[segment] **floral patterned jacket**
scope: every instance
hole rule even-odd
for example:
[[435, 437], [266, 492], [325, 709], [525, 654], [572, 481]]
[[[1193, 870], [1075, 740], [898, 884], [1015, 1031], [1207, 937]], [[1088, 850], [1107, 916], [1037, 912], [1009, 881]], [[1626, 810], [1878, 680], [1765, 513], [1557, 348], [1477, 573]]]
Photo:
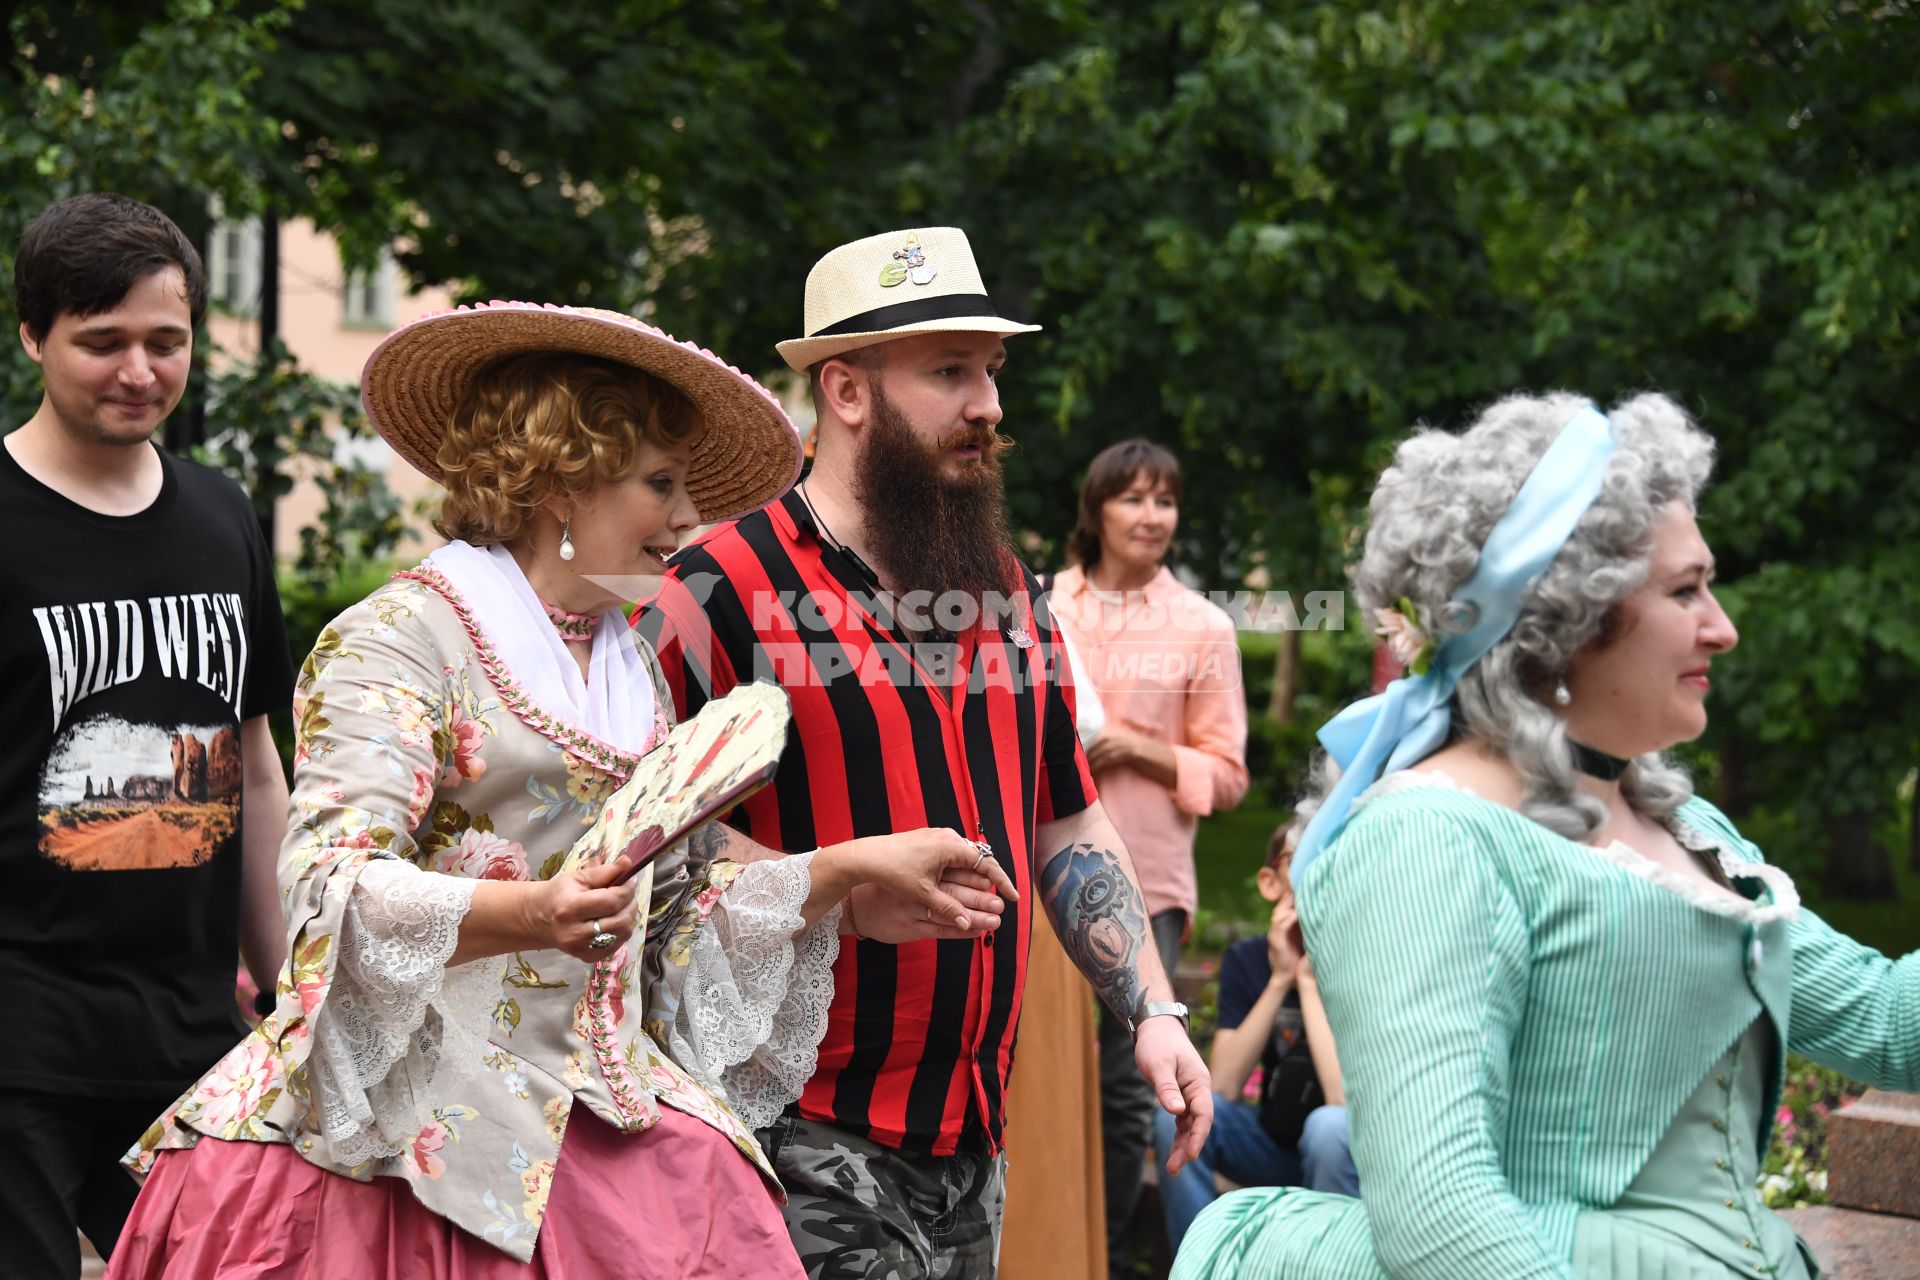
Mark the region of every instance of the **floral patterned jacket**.
[[[401, 575], [326, 628], [298, 680], [293, 811], [278, 871], [291, 944], [274, 1011], [148, 1129], [125, 1163], [144, 1175], [159, 1150], [192, 1146], [202, 1137], [292, 1143], [306, 1160], [347, 1178], [402, 1177], [425, 1206], [524, 1261], [531, 1257], [574, 1100], [624, 1131], [650, 1128], [662, 1103], [713, 1126], [773, 1180], [751, 1128], [800, 1091], [824, 1027], [838, 927], [833, 917], [799, 933], [806, 877], [776, 882], [728, 862], [701, 859], [698, 833], [642, 869], [634, 938], [592, 966], [557, 950], [518, 953], [446, 968], [475, 880], [550, 877], [636, 760], [561, 723], [526, 698], [451, 585], [428, 566]], [[743, 1119], [725, 1099], [729, 1069], [751, 1076], [760, 1114]], [[673, 707], [649, 653], [658, 742]], [[727, 922], [723, 952], [708, 917], [738, 897], [745, 903]], [[702, 995], [704, 1024], [686, 1007], [691, 967]], [[721, 1027], [748, 1025], [759, 1043], [729, 1042]]]

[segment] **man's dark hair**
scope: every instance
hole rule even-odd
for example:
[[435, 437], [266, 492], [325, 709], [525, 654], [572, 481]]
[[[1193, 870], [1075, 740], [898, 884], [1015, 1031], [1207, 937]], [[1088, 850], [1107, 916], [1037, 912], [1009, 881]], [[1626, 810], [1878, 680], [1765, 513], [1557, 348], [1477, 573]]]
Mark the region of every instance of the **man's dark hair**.
[[197, 328], [207, 307], [207, 283], [201, 259], [188, 237], [158, 208], [118, 194], [93, 193], [62, 200], [40, 213], [22, 234], [14, 269], [14, 300], [22, 320], [35, 339], [44, 339], [58, 315], [93, 316], [117, 307], [138, 282], [153, 273], [173, 266], [183, 272], [192, 323]]

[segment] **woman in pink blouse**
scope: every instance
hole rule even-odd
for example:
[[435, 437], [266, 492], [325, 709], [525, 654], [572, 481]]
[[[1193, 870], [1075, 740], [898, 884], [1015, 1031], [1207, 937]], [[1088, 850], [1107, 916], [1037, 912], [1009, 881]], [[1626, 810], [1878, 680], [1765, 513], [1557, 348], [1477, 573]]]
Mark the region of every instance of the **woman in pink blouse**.
[[[1164, 563], [1178, 522], [1182, 478], [1178, 461], [1167, 449], [1137, 437], [1104, 449], [1089, 465], [1068, 550], [1076, 564], [1056, 576], [1051, 604], [1074, 644], [1105, 709], [1105, 728], [1086, 750], [1103, 800], [1133, 859], [1164, 966], [1172, 974], [1196, 903], [1194, 837], [1198, 818], [1237, 805], [1249, 784], [1245, 763], [1246, 715], [1234, 629], [1226, 612], [1177, 581]], [[1102, 1007], [1099, 1032], [1110, 1268], [1123, 1273], [1127, 1263], [1122, 1247], [1136, 1204], [1155, 1100], [1134, 1065], [1127, 1026]]]

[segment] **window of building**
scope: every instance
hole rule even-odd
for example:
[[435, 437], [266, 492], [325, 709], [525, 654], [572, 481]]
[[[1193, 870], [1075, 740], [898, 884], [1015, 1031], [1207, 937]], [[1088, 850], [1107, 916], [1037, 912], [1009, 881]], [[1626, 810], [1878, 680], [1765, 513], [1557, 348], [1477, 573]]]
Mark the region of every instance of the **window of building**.
[[388, 329], [393, 327], [397, 268], [390, 252], [383, 249], [374, 267], [347, 271], [343, 287], [342, 324], [346, 326]]
[[337, 433], [334, 446], [334, 461], [342, 467], [357, 467], [385, 476], [391, 469], [398, 456], [386, 441], [377, 435], [352, 437]]
[[214, 304], [235, 315], [252, 316], [257, 314], [260, 298], [261, 226], [257, 217], [235, 220], [217, 219], [210, 234], [206, 264], [210, 298]]

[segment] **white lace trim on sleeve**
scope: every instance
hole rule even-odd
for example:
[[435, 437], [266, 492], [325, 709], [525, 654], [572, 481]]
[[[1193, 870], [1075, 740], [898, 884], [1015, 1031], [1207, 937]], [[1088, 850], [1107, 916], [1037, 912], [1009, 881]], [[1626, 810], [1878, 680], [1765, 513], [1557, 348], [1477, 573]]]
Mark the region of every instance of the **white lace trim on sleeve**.
[[425, 871], [397, 859], [379, 858], [362, 866], [341, 919], [334, 970], [326, 1000], [315, 1016], [310, 1064], [324, 1135], [337, 1162], [349, 1166], [395, 1155], [431, 1119], [428, 1083], [450, 1044], [485, 1037], [491, 994], [499, 989], [499, 956], [448, 969], [477, 882]]
[[802, 909], [811, 888], [811, 853], [754, 862], [746, 867], [716, 903], [713, 913], [694, 936], [680, 1007], [666, 1047], [678, 1063], [729, 1104], [747, 1127], [763, 1128], [797, 1097], [815, 1069], [833, 992], [832, 968], [839, 954], [838, 905], [813, 925], [803, 928]]

